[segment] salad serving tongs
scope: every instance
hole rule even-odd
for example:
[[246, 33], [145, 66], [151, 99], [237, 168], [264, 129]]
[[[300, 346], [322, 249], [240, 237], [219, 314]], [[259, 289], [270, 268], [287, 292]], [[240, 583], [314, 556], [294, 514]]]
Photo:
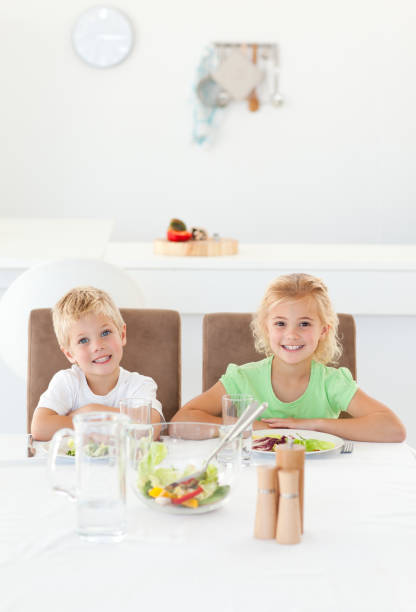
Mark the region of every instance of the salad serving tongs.
[[231, 442], [251, 424], [256, 418], [260, 414], [268, 407], [268, 402], [263, 402], [260, 406], [256, 400], [249, 405], [236, 422], [226, 433], [219, 443], [205, 460], [201, 469], [191, 474], [185, 476], [169, 484], [165, 488], [173, 488], [183, 482], [186, 482], [193, 479], [199, 480], [204, 474], [210, 461], [222, 450], [225, 445]]

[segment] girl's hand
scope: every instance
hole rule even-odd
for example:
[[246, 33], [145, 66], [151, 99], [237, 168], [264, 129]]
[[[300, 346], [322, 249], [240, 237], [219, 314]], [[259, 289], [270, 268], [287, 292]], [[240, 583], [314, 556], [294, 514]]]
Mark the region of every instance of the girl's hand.
[[307, 419], [285, 418], [267, 418], [260, 420], [270, 428], [284, 428], [305, 429], [314, 430], [319, 428], [318, 423], [319, 419]]
[[255, 420], [252, 425], [254, 431], [255, 430], [260, 430], [265, 429], [265, 423], [262, 422], [262, 420]]

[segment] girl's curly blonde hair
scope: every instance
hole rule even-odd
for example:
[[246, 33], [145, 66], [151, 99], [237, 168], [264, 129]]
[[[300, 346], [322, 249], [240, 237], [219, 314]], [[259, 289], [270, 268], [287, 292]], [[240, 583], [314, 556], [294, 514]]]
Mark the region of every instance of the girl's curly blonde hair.
[[70, 340], [69, 337], [69, 331], [71, 324], [87, 314], [103, 314], [109, 317], [121, 334], [124, 323], [119, 310], [110, 296], [105, 291], [89, 286], [80, 286], [72, 289], [65, 294], [56, 304], [52, 310], [53, 326], [58, 342], [61, 347], [68, 348]]
[[320, 340], [313, 357], [317, 361], [324, 364], [337, 362], [342, 354], [342, 348], [338, 336], [338, 317], [331, 303], [326, 286], [321, 279], [302, 273], [295, 273], [280, 276], [269, 285], [258, 309], [251, 322], [251, 326], [254, 337], [256, 350], [269, 356], [273, 353], [270, 346], [266, 323], [267, 316], [271, 308], [283, 301], [295, 300], [310, 296], [315, 300], [317, 306], [320, 319], [323, 325], [328, 326], [328, 331]]

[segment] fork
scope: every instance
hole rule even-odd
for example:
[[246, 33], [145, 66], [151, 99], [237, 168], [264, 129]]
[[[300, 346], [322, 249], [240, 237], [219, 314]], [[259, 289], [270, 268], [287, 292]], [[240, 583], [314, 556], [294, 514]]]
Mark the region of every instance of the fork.
[[28, 434], [27, 437], [27, 457], [29, 457], [30, 458], [35, 456], [36, 454], [36, 449], [33, 444], [33, 439], [32, 434]]
[[349, 454], [353, 452], [353, 445], [352, 441], [348, 440], [344, 440], [344, 442], [343, 446], [341, 450], [341, 453], [345, 454]]

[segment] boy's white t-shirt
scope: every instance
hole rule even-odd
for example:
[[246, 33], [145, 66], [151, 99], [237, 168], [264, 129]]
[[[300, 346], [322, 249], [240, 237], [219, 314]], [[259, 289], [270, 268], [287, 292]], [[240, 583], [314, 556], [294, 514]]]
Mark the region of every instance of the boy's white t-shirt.
[[136, 372], [130, 372], [120, 367], [119, 378], [116, 385], [108, 394], [103, 396], [94, 394], [89, 387], [84, 373], [76, 364], [70, 368], [58, 371], [52, 378], [47, 389], [40, 397], [38, 407], [48, 408], [63, 416], [85, 405], [93, 403], [118, 408], [120, 400], [132, 397], [144, 397], [152, 399], [152, 407], [163, 416], [161, 403], [156, 398], [157, 385], [153, 379], [142, 375]]

